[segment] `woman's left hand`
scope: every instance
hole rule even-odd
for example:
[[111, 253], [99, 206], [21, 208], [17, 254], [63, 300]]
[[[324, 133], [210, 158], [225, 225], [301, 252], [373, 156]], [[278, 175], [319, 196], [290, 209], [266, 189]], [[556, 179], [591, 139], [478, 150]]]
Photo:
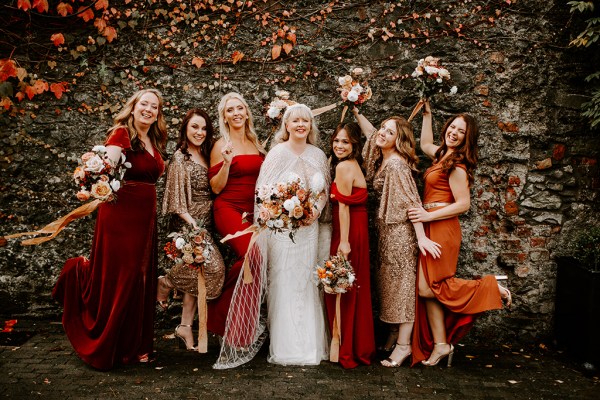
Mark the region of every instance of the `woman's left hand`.
[[441, 256], [441, 245], [437, 243], [426, 237], [418, 238], [418, 245], [421, 252], [425, 257], [429, 253], [435, 260]]
[[414, 208], [410, 208], [408, 211], [408, 217], [412, 223], [421, 222], [421, 223], [425, 222], [429, 222], [431, 221], [430, 217], [430, 213], [426, 211], [423, 207], [418, 207]]
[[340, 242], [340, 243], [338, 247], [338, 254], [341, 254], [347, 261], [349, 255], [351, 251], [351, 248], [349, 242]]

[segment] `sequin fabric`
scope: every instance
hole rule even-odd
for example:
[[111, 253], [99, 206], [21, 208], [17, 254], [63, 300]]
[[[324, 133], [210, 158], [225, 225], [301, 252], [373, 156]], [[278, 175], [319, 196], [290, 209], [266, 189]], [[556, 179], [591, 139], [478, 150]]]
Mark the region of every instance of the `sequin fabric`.
[[[163, 213], [172, 214], [169, 225], [169, 232], [179, 231], [186, 222], [176, 214], [188, 212], [195, 220], [202, 220], [206, 228], [212, 232], [212, 201], [210, 197], [210, 188], [206, 168], [190, 159], [186, 160], [183, 154], [178, 150], [174, 155], [168, 167], [167, 177], [163, 203]], [[207, 299], [212, 299], [219, 296], [223, 285], [225, 273], [225, 266], [221, 255], [213, 240], [211, 236], [208, 239], [213, 246], [212, 256], [205, 265], [205, 274], [207, 293]], [[167, 274], [167, 279], [179, 290], [197, 297], [198, 285], [198, 271], [184, 265], [174, 265]]]

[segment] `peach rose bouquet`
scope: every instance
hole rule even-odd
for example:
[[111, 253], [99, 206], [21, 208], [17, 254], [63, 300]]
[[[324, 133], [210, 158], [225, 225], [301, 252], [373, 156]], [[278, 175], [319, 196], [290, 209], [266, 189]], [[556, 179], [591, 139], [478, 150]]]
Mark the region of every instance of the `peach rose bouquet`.
[[120, 189], [125, 172], [127, 168], [131, 168], [131, 164], [127, 162], [124, 154], [121, 154], [121, 159], [115, 164], [107, 157], [106, 146], [99, 145], [94, 147], [91, 151], [85, 153], [80, 157], [79, 164], [73, 173], [73, 178], [79, 190], [75, 196], [81, 201], [86, 201], [91, 198], [103, 201], [114, 201], [116, 198], [116, 192]]
[[210, 258], [214, 249], [209, 239], [209, 234], [204, 226], [203, 221], [197, 221], [198, 229], [191, 229], [187, 225], [183, 227], [181, 232], [172, 232], [167, 236], [173, 239], [165, 244], [164, 250], [168, 258], [178, 265], [183, 264], [192, 269], [201, 269]]

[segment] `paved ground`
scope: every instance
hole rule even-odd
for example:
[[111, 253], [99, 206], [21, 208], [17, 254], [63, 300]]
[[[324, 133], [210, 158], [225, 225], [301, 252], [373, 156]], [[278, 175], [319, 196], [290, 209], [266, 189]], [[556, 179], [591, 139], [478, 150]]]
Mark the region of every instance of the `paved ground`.
[[377, 365], [347, 371], [332, 363], [324, 362], [319, 367], [284, 367], [267, 364], [265, 349], [250, 364], [233, 370], [219, 371], [211, 369], [217, 350], [216, 339], [211, 339], [208, 355], [201, 355], [177, 349], [175, 340], [165, 339], [166, 331], [157, 331], [156, 340], [157, 360], [151, 364], [123, 367], [107, 372], [99, 372], [88, 367], [75, 356], [59, 323], [45, 322], [19, 321], [14, 330], [31, 332], [31, 338], [21, 345], [0, 346], [0, 397], [15, 399], [182, 399], [259, 398], [288, 399], [408, 398], [415, 399], [600, 399], [600, 379], [596, 376], [585, 376], [563, 355], [547, 349], [512, 349], [507, 346], [494, 347], [467, 345], [458, 348], [452, 368], [437, 367], [429, 368], [424, 367], [387, 369]]

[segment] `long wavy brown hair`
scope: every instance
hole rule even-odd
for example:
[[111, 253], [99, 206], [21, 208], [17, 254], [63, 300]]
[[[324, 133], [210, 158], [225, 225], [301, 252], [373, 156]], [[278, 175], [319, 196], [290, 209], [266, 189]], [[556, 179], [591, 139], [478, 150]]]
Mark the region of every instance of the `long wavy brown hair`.
[[[345, 160], [356, 160], [361, 168], [362, 170], [363, 159], [361, 153], [361, 130], [359, 125], [354, 122], [347, 123], [339, 123], [330, 139], [330, 145], [331, 149], [330, 153], [332, 174], [334, 174], [336, 166], [341, 162]], [[338, 159], [333, 151], [334, 141], [338, 133], [343, 129], [346, 131], [349, 141], [352, 145], [352, 151], [350, 155], [343, 159]]]
[[[441, 132], [441, 145], [438, 149], [435, 154], [434, 162], [436, 163], [443, 159], [442, 164], [442, 171], [448, 175], [456, 166], [456, 164], [464, 164], [467, 170], [469, 185], [473, 184], [474, 180], [474, 171], [476, 168], [478, 160], [478, 148], [477, 143], [479, 132], [478, 124], [475, 118], [468, 114], [458, 114], [449, 118], [445, 123]], [[463, 141], [455, 148], [449, 156], [444, 159], [444, 157], [448, 152], [448, 148], [445, 139], [446, 133], [451, 124], [458, 118], [464, 119], [466, 125], [465, 136]]]
[[202, 156], [206, 161], [210, 160], [210, 153], [214, 144], [214, 129], [212, 120], [204, 110], [199, 108], [195, 108], [188, 111], [181, 124], [177, 147], [183, 153], [186, 160], [189, 160], [190, 156], [188, 149], [189, 142], [187, 136], [187, 126], [190, 120], [195, 116], [201, 117], [205, 120], [206, 126], [206, 135], [204, 141], [200, 147], [200, 152]]
[[165, 160], [166, 153], [167, 129], [162, 110], [163, 100], [161, 93], [155, 89], [144, 89], [138, 91], [131, 96], [118, 114], [114, 119], [114, 125], [109, 129], [109, 134], [118, 128], [124, 127], [128, 129], [131, 146], [134, 151], [139, 151], [145, 149], [134, 126], [134, 121], [133, 110], [143, 95], [151, 93], [157, 97], [159, 102], [157, 118], [148, 131], [148, 136], [152, 144], [158, 151], [161, 157]]

